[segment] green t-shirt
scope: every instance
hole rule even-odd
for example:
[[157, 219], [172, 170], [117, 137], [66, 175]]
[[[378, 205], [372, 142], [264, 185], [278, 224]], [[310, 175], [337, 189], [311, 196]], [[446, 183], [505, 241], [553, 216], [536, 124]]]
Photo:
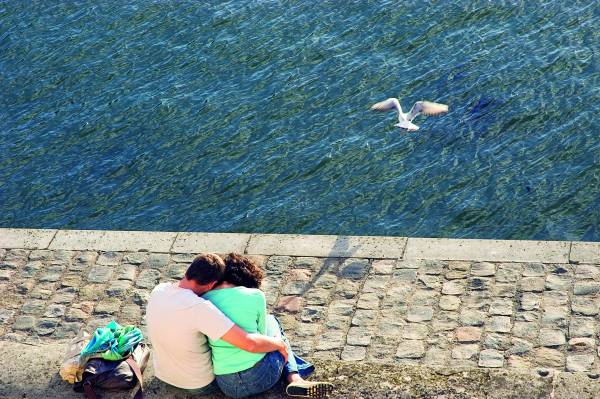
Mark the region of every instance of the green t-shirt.
[[[211, 290], [202, 296], [211, 302], [239, 327], [249, 333], [256, 333], [265, 334], [266, 304], [264, 293], [260, 290], [240, 286], [236, 287]], [[265, 356], [265, 353], [251, 353], [238, 348], [220, 339], [215, 340], [208, 338], [212, 353], [212, 360], [215, 375], [223, 375], [242, 371], [250, 368]]]

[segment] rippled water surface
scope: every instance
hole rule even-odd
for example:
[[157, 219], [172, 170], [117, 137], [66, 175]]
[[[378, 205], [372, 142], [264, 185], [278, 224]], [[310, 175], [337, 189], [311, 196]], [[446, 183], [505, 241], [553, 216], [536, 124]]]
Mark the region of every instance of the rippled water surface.
[[[187, 2], [183, 1], [8, 1], [0, 2], [0, 226], [193, 231], [281, 232], [456, 237], [600, 240], [600, 3], [589, 1], [506, 2], [280, 1]], [[418, 117], [421, 130], [409, 134], [394, 127], [394, 115], [369, 112], [371, 103], [398, 96], [406, 109], [416, 100], [426, 99], [450, 104], [450, 113], [443, 117]]]

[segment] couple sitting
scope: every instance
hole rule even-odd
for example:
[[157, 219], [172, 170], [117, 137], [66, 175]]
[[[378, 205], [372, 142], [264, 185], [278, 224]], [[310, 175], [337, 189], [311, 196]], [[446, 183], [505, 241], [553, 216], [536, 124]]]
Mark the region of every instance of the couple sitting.
[[303, 379], [314, 370], [314, 366], [295, 356], [276, 319], [267, 313], [264, 293], [258, 289], [263, 277], [262, 271], [251, 259], [232, 253], [224, 260], [214, 254], [203, 254], [194, 259], [179, 283], [161, 283], [153, 289], [148, 302], [146, 316], [149, 337], [153, 347], [153, 364], [156, 377], [169, 384], [195, 394], [207, 394], [216, 391], [217, 385], [227, 396], [239, 398], [260, 393], [272, 388], [282, 377], [288, 382], [287, 395], [314, 398], [326, 397], [332, 390], [332, 385], [324, 382], [310, 382]]

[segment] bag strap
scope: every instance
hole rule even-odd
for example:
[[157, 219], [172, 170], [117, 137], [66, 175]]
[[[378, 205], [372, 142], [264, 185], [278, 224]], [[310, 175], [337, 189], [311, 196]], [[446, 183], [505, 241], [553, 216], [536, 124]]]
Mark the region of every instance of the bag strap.
[[92, 388], [91, 384], [89, 381], [85, 381], [83, 385], [84, 391], [86, 398], [87, 399], [97, 399], [97, 397], [95, 393]]
[[[139, 388], [134, 397], [134, 399], [143, 399], [143, 378], [142, 373], [137, 363], [133, 358], [133, 356], [128, 356], [125, 360], [127, 363], [131, 368], [138, 380], [139, 384]], [[93, 399], [97, 399], [95, 398], [90, 398]]]

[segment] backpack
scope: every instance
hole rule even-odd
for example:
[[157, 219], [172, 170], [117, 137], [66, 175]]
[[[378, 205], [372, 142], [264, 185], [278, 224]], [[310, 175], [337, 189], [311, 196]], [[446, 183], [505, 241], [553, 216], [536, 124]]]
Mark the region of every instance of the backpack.
[[98, 388], [109, 391], [122, 390], [127, 390], [133, 388], [139, 381], [139, 388], [133, 399], [143, 399], [143, 379], [142, 374], [148, 362], [150, 351], [146, 344], [140, 342], [136, 346], [133, 352], [128, 356], [121, 360], [106, 360], [102, 358], [92, 358], [86, 364], [82, 376], [82, 380], [74, 384], [73, 389], [77, 392], [81, 392], [85, 393], [87, 399], [98, 399], [93, 388]]

